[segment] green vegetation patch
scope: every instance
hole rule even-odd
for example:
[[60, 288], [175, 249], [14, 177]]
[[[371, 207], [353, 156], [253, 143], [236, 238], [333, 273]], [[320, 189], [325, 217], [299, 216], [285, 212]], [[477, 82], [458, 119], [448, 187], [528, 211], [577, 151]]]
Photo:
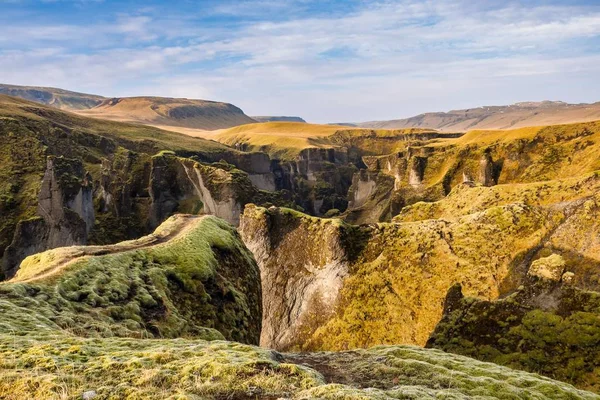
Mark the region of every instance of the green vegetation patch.
[[[30, 318], [23, 319], [17, 315], [27, 309], [27, 314], [44, 315], [42, 324], [53, 328], [58, 327], [80, 336], [175, 337], [189, 337], [224, 338], [257, 344], [260, 331], [260, 285], [258, 267], [232, 226], [215, 217], [195, 218], [175, 215], [158, 228], [152, 237], [112, 246], [80, 247], [61, 248], [28, 257], [14, 280], [0, 285], [0, 305], [3, 309], [0, 326], [4, 332], [24, 332], [38, 323]], [[170, 239], [163, 243], [154, 244], [151, 239], [162, 237]], [[184, 232], [171, 238], [181, 228]]]

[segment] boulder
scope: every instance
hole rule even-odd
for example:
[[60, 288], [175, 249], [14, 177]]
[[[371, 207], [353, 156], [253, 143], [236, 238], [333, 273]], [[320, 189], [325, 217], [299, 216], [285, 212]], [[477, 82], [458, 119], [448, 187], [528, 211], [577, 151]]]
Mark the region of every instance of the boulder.
[[528, 271], [528, 276], [536, 277], [545, 280], [559, 282], [565, 271], [565, 262], [561, 255], [553, 254], [552, 255], [533, 261]]

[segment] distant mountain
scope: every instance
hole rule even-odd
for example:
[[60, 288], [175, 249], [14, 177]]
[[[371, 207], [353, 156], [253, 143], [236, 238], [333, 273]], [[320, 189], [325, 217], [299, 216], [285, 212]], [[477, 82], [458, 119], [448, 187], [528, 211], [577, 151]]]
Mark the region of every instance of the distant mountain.
[[306, 122], [303, 118], [291, 116], [252, 116], [251, 118], [257, 121], [258, 122], [297, 122], [306, 123]]
[[446, 131], [466, 131], [476, 129], [507, 129], [524, 127], [581, 122], [600, 120], [600, 102], [589, 104], [570, 104], [558, 101], [543, 101], [541, 102], [523, 102], [505, 106], [488, 106], [445, 112], [434, 112], [421, 114], [410, 118], [385, 121], [373, 121], [356, 124], [361, 127], [380, 129], [397, 129], [409, 127], [429, 128]]
[[339, 122], [341, 123], [329, 123], [326, 125], [340, 126], [357, 127], [360, 125], [356, 123], [343, 122]]
[[244, 114], [242, 110], [231, 104], [211, 101], [180, 98], [146, 97], [126, 97], [108, 99], [92, 109], [77, 112], [84, 116], [125, 122], [129, 122], [162, 127], [166, 129], [170, 127], [209, 130], [221, 129], [256, 122], [255, 120]]
[[100, 96], [81, 93], [55, 88], [21, 86], [0, 84], [0, 93], [36, 102], [89, 117], [108, 120], [144, 124], [189, 133], [185, 130], [211, 130], [220, 129], [257, 122], [244, 114], [242, 110], [231, 104], [212, 101], [180, 98], [150, 97], [136, 97], [108, 98]]
[[67, 110], [80, 110], [92, 108], [102, 103], [106, 98], [100, 96], [75, 92], [56, 88], [42, 87], [35, 87], [0, 84], [0, 94], [3, 94], [21, 98], [47, 105], [60, 109]]

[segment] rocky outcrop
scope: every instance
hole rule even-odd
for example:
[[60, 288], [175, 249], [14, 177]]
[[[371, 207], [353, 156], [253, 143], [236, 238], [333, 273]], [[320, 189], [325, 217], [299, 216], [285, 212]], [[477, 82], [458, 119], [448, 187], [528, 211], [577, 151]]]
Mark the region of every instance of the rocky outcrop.
[[[533, 276], [508, 297], [493, 302], [462, 296], [460, 285], [453, 287], [446, 298], [443, 317], [428, 342], [426, 346], [473, 357], [518, 369], [536, 372], [553, 378], [566, 381], [586, 389], [596, 391], [600, 389], [600, 300], [600, 293], [581, 290], [571, 284], [569, 280], [561, 282], [561, 278], [557, 273], [550, 278]], [[548, 261], [541, 259], [533, 262], [530, 269], [539, 270], [539, 265]]]
[[354, 175], [352, 185], [349, 192], [349, 207], [352, 209], [361, 207], [375, 194], [376, 188], [376, 174], [369, 173], [368, 171], [362, 170]]
[[396, 181], [390, 175], [366, 170], [362, 170], [354, 174], [351, 187], [348, 192], [349, 201], [347, 210], [342, 216], [347, 222], [357, 224], [388, 220], [399, 211], [401, 201], [395, 196], [394, 187]]
[[[261, 346], [279, 349], [293, 348], [303, 341], [325, 319], [332, 315], [343, 280], [348, 274], [350, 251], [344, 241], [346, 228], [338, 220], [318, 221], [291, 210], [275, 208], [266, 209], [252, 205], [247, 205], [239, 229], [244, 242], [254, 255], [260, 268], [263, 291], [263, 329], [261, 335]], [[311, 237], [319, 238], [315, 241], [306, 239]]]
[[[441, 316], [444, 294], [456, 282], [462, 282], [469, 294], [488, 299], [500, 296], [503, 279], [509, 275], [514, 255], [526, 251], [551, 229], [544, 224], [554, 214], [521, 204], [494, 208], [452, 221], [430, 220], [417, 223], [353, 226], [336, 219], [320, 219], [283, 209], [270, 209], [248, 206], [242, 218], [240, 229], [245, 243], [253, 252], [259, 264], [263, 278], [265, 312], [263, 335], [264, 342], [277, 346], [335, 350], [391, 343], [424, 344]], [[314, 284], [325, 301], [311, 293]], [[496, 239], [492, 242], [488, 239], [492, 233]]]
[[78, 244], [85, 244], [89, 233], [95, 223], [91, 176], [85, 170], [80, 160], [57, 157], [48, 157], [46, 169], [39, 194], [38, 211], [39, 217], [19, 222], [11, 243], [6, 249], [3, 260], [3, 270], [5, 277], [11, 278], [15, 273], [21, 261], [30, 254], [53, 248]]
[[171, 215], [176, 212], [203, 213], [217, 216], [234, 225], [238, 226], [244, 198], [253, 198], [255, 189], [248, 177], [240, 171], [236, 177], [234, 172], [198, 163], [188, 159], [183, 159], [167, 153], [152, 158], [152, 167], [150, 179], [150, 195], [152, 199], [150, 219], [151, 226], [155, 226]]
[[531, 265], [528, 271], [528, 275], [532, 277], [536, 277], [540, 279], [548, 280], [558, 282], [560, 281], [565, 271], [565, 261], [559, 254], [552, 254], [552, 255], [535, 260]]

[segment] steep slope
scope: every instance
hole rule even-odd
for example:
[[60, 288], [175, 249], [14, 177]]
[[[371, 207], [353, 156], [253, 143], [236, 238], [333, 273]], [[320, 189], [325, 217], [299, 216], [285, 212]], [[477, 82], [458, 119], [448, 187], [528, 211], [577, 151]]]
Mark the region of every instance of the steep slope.
[[[496, 302], [463, 297], [459, 286], [451, 288], [446, 299], [444, 316], [427, 343], [427, 347], [433, 347], [520, 369], [531, 371], [575, 384], [580, 387], [599, 392], [600, 385], [600, 293], [578, 289], [572, 285], [573, 274], [560, 256], [553, 255], [538, 260], [530, 270], [543, 264], [544, 274], [532, 272], [529, 280], [514, 293]], [[549, 260], [559, 260], [552, 265]], [[555, 277], [547, 274], [557, 272]]]
[[222, 129], [245, 124], [257, 122], [244, 114], [242, 110], [230, 104], [203, 100], [183, 99], [155, 97], [126, 97], [108, 99], [91, 109], [78, 111], [80, 115], [96, 118], [164, 127], [177, 127], [208, 130]]
[[515, 257], [536, 246], [562, 217], [560, 213], [520, 204], [513, 204], [484, 211], [453, 220], [430, 220], [417, 223], [368, 225], [358, 227], [345, 224], [338, 219], [322, 219], [306, 216], [290, 210], [247, 206], [240, 227], [243, 240], [255, 256], [260, 267], [264, 288], [263, 303], [268, 311], [264, 313], [262, 344], [280, 349], [295, 348], [336, 350], [384, 344], [406, 343], [424, 345], [441, 316], [443, 299], [447, 290], [456, 282], [462, 283], [468, 294], [488, 299], [500, 296], [502, 282], [508, 275]]
[[[597, 234], [600, 228], [597, 222], [599, 177], [594, 175], [572, 184], [571, 200], [568, 191], [562, 192], [558, 202], [548, 204], [549, 198], [542, 197], [535, 203], [511, 202], [488, 205], [483, 211], [467, 210], [437, 219], [426, 219], [410, 222], [357, 226], [347, 225], [340, 220], [310, 217], [291, 210], [247, 206], [240, 226], [242, 237], [257, 259], [265, 288], [263, 303], [271, 312], [265, 314], [262, 344], [282, 348], [299, 346], [304, 348], [341, 349], [392, 343], [424, 344], [441, 315], [443, 295], [455, 282], [461, 283], [468, 295], [491, 299], [515, 290], [525, 279], [530, 262], [551, 252], [561, 254], [574, 274], [573, 283], [583, 289], [600, 290]], [[477, 188], [463, 189], [461, 198], [469, 203], [468, 190], [478, 193]]]
[[95, 107], [103, 102], [107, 98], [100, 96], [75, 92], [56, 88], [23, 86], [0, 84], [0, 94], [18, 97], [64, 110], [83, 110]]
[[191, 337], [224, 338], [257, 344], [261, 327], [261, 291], [258, 269], [252, 256], [244, 246], [234, 228], [214, 217], [200, 217], [177, 215], [164, 222], [152, 235], [137, 240], [110, 246], [68, 247], [51, 250], [28, 257], [14, 279], [0, 285], [0, 305], [3, 317], [2, 330], [8, 334], [12, 326], [17, 332], [63, 330], [80, 336], [165, 337]]
[[428, 128], [454, 132], [459, 131], [466, 131], [476, 129], [510, 129], [522, 127], [561, 124], [592, 121], [600, 119], [600, 103], [586, 104], [570, 104], [562, 102], [544, 101], [542, 102], [526, 102], [505, 106], [487, 106], [446, 112], [428, 113], [418, 115], [410, 118], [386, 121], [375, 121], [356, 124], [360, 127], [379, 129], [396, 129], [414, 127]]

